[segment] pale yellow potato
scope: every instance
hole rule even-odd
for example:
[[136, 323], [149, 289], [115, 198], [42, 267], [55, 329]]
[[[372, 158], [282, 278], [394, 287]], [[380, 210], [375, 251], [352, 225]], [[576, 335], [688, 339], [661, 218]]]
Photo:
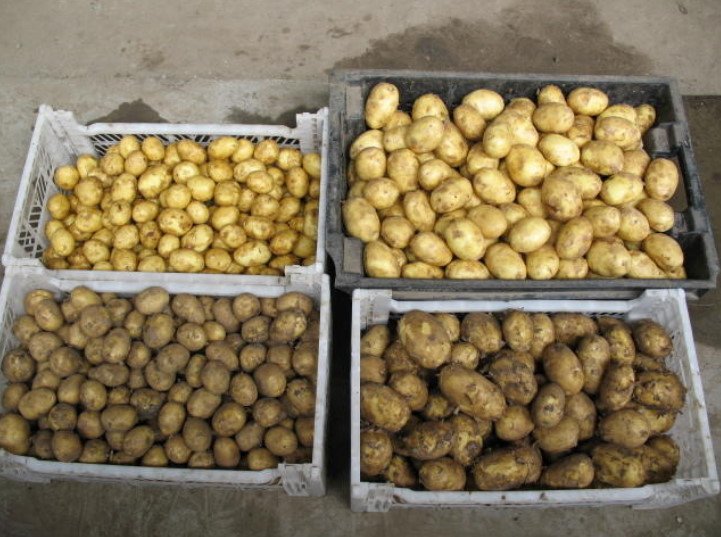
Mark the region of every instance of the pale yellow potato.
[[504, 105], [504, 101], [501, 95], [494, 91], [486, 89], [478, 89], [464, 96], [462, 103], [475, 109], [481, 116], [486, 121], [493, 119], [503, 111]]
[[182, 161], [172, 168], [172, 177], [176, 184], [184, 184], [192, 177], [199, 175], [201, 174], [199, 167], [194, 163], [186, 161]]
[[642, 212], [635, 208], [631, 207], [622, 207], [620, 210], [621, 220], [617, 236], [625, 241], [635, 242], [639, 242], [646, 238], [651, 232], [650, 226], [648, 221]]
[[643, 177], [649, 164], [651, 159], [647, 152], [642, 149], [638, 149], [634, 150], [629, 150], [624, 152], [624, 161], [623, 172], [633, 174], [639, 177]]
[[401, 275], [403, 278], [424, 279], [442, 279], [444, 276], [444, 272], [441, 268], [419, 261], [404, 264], [401, 271]]
[[600, 140], [592, 140], [585, 144], [581, 149], [581, 161], [584, 166], [601, 175], [608, 176], [618, 173], [623, 169], [624, 161], [623, 150], [614, 143]]
[[110, 258], [110, 250], [107, 245], [100, 241], [95, 239], [90, 239], [82, 245], [82, 249], [83, 253], [90, 263], [95, 264], [99, 262], [106, 261]]
[[571, 91], [568, 95], [567, 100], [568, 106], [572, 108], [575, 113], [588, 116], [596, 116], [600, 114], [607, 108], [609, 100], [607, 95], [602, 91], [598, 89], [589, 87], [579, 87]]
[[453, 121], [467, 141], [477, 141], [481, 139], [486, 126], [485, 120], [479, 111], [467, 104], [462, 104], [453, 109]]
[[564, 103], [558, 102], [547, 102], [539, 105], [533, 113], [532, 120], [535, 127], [541, 132], [562, 134], [568, 131], [573, 125], [575, 116], [573, 110]]
[[574, 125], [564, 134], [580, 148], [593, 138], [594, 119], [586, 115], [576, 115], [574, 119]]
[[139, 242], [139, 232], [137, 226], [130, 224], [116, 227], [113, 242], [113, 247], [123, 249], [133, 249]]
[[593, 241], [594, 235], [594, 230], [592, 222], [587, 217], [581, 216], [572, 219], [564, 223], [560, 228], [556, 238], [555, 247], [560, 259], [575, 259], [584, 256], [589, 249]]
[[363, 197], [376, 209], [385, 209], [390, 207], [395, 204], [399, 197], [400, 191], [396, 182], [391, 179], [385, 178], [369, 180], [365, 185], [363, 191]]
[[489, 279], [491, 276], [487, 268], [482, 262], [475, 260], [465, 260], [455, 259], [445, 267], [445, 277], [449, 279]]
[[189, 248], [179, 248], [172, 251], [168, 258], [168, 265], [171, 270], [177, 272], [183, 272], [187, 273], [200, 272], [204, 267], [204, 259], [203, 255]]
[[183, 209], [177, 209], [167, 208], [160, 212], [157, 219], [158, 225], [163, 233], [170, 234], [180, 237], [189, 231], [194, 226], [190, 217]]
[[621, 277], [627, 274], [630, 266], [631, 260], [629, 252], [621, 242], [616, 240], [596, 239], [592, 244], [586, 255], [589, 270], [594, 273], [602, 277], [615, 278]]
[[603, 183], [600, 195], [601, 199], [610, 206], [620, 206], [631, 202], [639, 198], [644, 189], [644, 185], [640, 178], [634, 175], [620, 172], [607, 179]]
[[47, 203], [47, 208], [52, 218], [60, 220], [64, 219], [70, 214], [71, 206], [68, 197], [61, 193], [51, 196]]
[[233, 175], [236, 181], [240, 183], [245, 183], [249, 175], [254, 172], [262, 171], [266, 171], [266, 165], [256, 159], [251, 158], [237, 163], [233, 171]]
[[[143, 272], [167, 272], [166, 264], [164, 259], [158, 255], [151, 255], [144, 258], [139, 261], [137, 266], [137, 270]], [[97, 265], [101, 263], [99, 263], [94, 266], [94, 270], [99, 270]]]
[[137, 223], [145, 223], [156, 219], [159, 213], [160, 209], [158, 204], [152, 200], [136, 200], [132, 209], [132, 219]]
[[616, 104], [608, 107], [599, 115], [599, 119], [607, 117], [619, 117], [627, 120], [635, 124], [636, 118], [636, 113], [635, 109], [631, 106], [627, 104]]
[[403, 207], [402, 200], [399, 199], [390, 207], [378, 211], [378, 214], [381, 220], [382, 221], [388, 217], [397, 216], [406, 216]]
[[[76, 186], [80, 179], [86, 177], [89, 172], [97, 166], [97, 161], [92, 157], [87, 157], [94, 160], [92, 160], [94, 166], [89, 166], [85, 169], [80, 168], [70, 165], [61, 166], [56, 169], [53, 176], [54, 182], [59, 189], [66, 190], [71, 190]], [[82, 156], [78, 158], [77, 163], [81, 163]], [[83, 175], [78, 172], [82, 169]]]
[[88, 177], [80, 180], [74, 187], [73, 192], [79, 203], [87, 207], [91, 207], [99, 204], [103, 196], [103, 185], [100, 180], [94, 177]]
[[256, 145], [252, 156], [267, 166], [275, 163], [280, 151], [278, 144], [275, 140], [269, 139], [264, 139]]
[[599, 118], [595, 123], [594, 130], [595, 139], [611, 142], [617, 145], [623, 149], [632, 149], [640, 141], [641, 133], [634, 123], [624, 118], [613, 116]]
[[667, 277], [666, 273], [658, 267], [654, 261], [644, 252], [636, 250], [632, 250], [629, 252], [631, 259], [628, 274], [628, 276], [632, 278], [651, 279], [663, 279]]
[[549, 84], [537, 90], [536, 99], [539, 105], [549, 103], [555, 103], [566, 104], [566, 100], [562, 91], [557, 85]]
[[539, 185], [543, 180], [546, 175], [546, 161], [542, 154], [539, 150], [532, 146], [524, 144], [518, 144], [511, 147], [505, 160], [507, 168], [508, 174], [513, 181], [520, 186], [531, 187]]
[[138, 183], [136, 178], [129, 174], [122, 174], [113, 181], [110, 190], [110, 196], [113, 201], [122, 202], [133, 202], [137, 196], [137, 185]]
[[599, 176], [589, 169], [582, 167], [572, 166], [560, 167], [554, 170], [550, 175], [568, 180], [576, 186], [580, 192], [583, 200], [591, 200], [597, 197], [601, 190], [603, 184]]
[[679, 184], [679, 172], [675, 163], [668, 159], [660, 158], [656, 158], [649, 163], [644, 176], [645, 190], [649, 197], [657, 200], [666, 201], [672, 198]]
[[399, 110], [397, 110], [392, 113], [390, 117], [382, 129], [385, 131], [401, 126], [405, 126], [409, 125], [412, 121], [411, 115], [406, 112]]
[[431, 191], [437, 187], [445, 180], [455, 174], [454, 170], [450, 166], [440, 159], [432, 159], [423, 163], [417, 170], [417, 181], [424, 190]]
[[655, 122], [656, 118], [656, 112], [652, 105], [644, 103], [635, 108], [636, 114], [636, 119], [635, 124], [643, 135]]
[[432, 208], [436, 213], [447, 213], [464, 207], [470, 200], [473, 194], [473, 186], [469, 180], [463, 177], [457, 176], [448, 179], [442, 183], [435, 189], [431, 193], [429, 201]]
[[140, 150], [135, 150], [128, 154], [123, 164], [124, 168], [124, 171], [134, 176], [140, 176], [147, 168], [148, 164], [148, 160], [144, 153]]
[[556, 274], [555, 279], [583, 279], [587, 277], [589, 268], [585, 258], [578, 258], [576, 259], [566, 260], [564, 259], [560, 260], [558, 271]]
[[[250, 173], [246, 178], [246, 184], [249, 189], [257, 194], [267, 194], [271, 192], [275, 185], [275, 181], [272, 175], [266, 171], [256, 171]], [[192, 191], [194, 186], [190, 183], [196, 179], [195, 177], [187, 182]], [[206, 201], [195, 195], [194, 191], [194, 198], [202, 201]], [[207, 185], [212, 186], [213, 190], [211, 197], [214, 192], [215, 183], [213, 181], [213, 185]]]
[[161, 257], [166, 258], [170, 255], [170, 253], [180, 247], [180, 238], [174, 235], [166, 234], [160, 238], [157, 248], [158, 253]]
[[466, 165], [460, 168], [461, 174], [467, 177], [471, 177], [481, 169], [486, 168], [490, 168], [497, 169], [499, 166], [499, 159], [491, 157], [483, 150], [483, 142], [478, 142], [471, 147], [466, 158]]
[[518, 194], [515, 201], [524, 208], [530, 216], [535, 216], [544, 218], [547, 216], [547, 212], [542, 200], [540, 188], [523, 188]]
[[385, 126], [398, 107], [400, 97], [398, 88], [391, 83], [381, 82], [373, 87], [370, 91], [365, 103], [364, 112], [364, 118], [368, 126], [372, 129], [379, 129]]
[[355, 180], [351, 185], [347, 192], [346, 199], [360, 198], [364, 197], [363, 196], [363, 192], [368, 181]]
[[620, 226], [621, 216], [619, 209], [615, 207], [604, 205], [590, 207], [583, 212], [583, 216], [587, 218], [591, 223], [593, 230], [593, 238], [607, 238], [616, 234]]
[[169, 186], [172, 180], [172, 177], [166, 165], [155, 165], [149, 167], [139, 178], [137, 183], [138, 191], [147, 199], [157, 198], [159, 194]]
[[380, 221], [376, 212], [372, 205], [363, 198], [353, 198], [345, 201], [342, 209], [345, 226], [348, 234], [365, 242], [369, 242], [378, 239], [380, 232]]
[[293, 254], [299, 257], [304, 259], [309, 258], [315, 255], [317, 245], [317, 241], [304, 235], [300, 235], [297, 242], [295, 248], [294, 246]]
[[559, 269], [560, 260], [558, 254], [553, 246], [547, 244], [542, 246], [538, 249], [526, 255], [526, 263], [528, 278], [535, 280], [547, 280], [555, 277]]
[[270, 219], [263, 217], [250, 216], [244, 219], [242, 225], [244, 231], [249, 238], [265, 241], [272, 236], [275, 230], [274, 224]]
[[357, 156], [355, 160], [355, 171], [358, 178], [362, 180], [368, 180], [383, 177], [386, 172], [386, 156], [384, 150], [372, 147], [362, 150]]
[[382, 219], [380, 235], [386, 243], [393, 248], [398, 248], [402, 249], [407, 247], [416, 230], [412, 223], [406, 218], [402, 216], [392, 216]]
[[483, 202], [495, 205], [513, 202], [516, 196], [516, 189], [513, 181], [507, 176], [496, 169], [490, 168], [482, 168], [473, 176], [473, 189]]
[[530, 99], [525, 97], [518, 97], [518, 98], [511, 99], [505, 110], [516, 112], [526, 117], [530, 118], [533, 112], [536, 108], [536, 104]]
[[508, 244], [502, 243], [496, 243], [488, 247], [484, 257], [485, 265], [493, 276], [500, 279], [525, 279], [527, 275], [526, 266], [520, 254], [513, 250]]
[[272, 253], [265, 241], [251, 240], [240, 245], [233, 253], [233, 258], [236, 263], [243, 267], [257, 267], [265, 264], [272, 258]]
[[512, 249], [520, 253], [528, 253], [538, 249], [546, 243], [551, 235], [551, 227], [544, 218], [535, 216], [529, 216], [519, 220], [510, 229], [508, 235], [508, 241]]
[[432, 231], [436, 220], [436, 214], [430, 204], [428, 196], [424, 191], [413, 191], [405, 194], [403, 200], [403, 206], [406, 217], [419, 231]]
[[661, 233], [651, 233], [642, 241], [642, 249], [661, 269], [667, 272], [682, 268], [684, 263], [684, 254], [680, 246], [677, 241], [668, 235]]
[[675, 219], [675, 214], [673, 208], [663, 201], [648, 198], [640, 200], [635, 207], [642, 212], [646, 218], [652, 230], [658, 232], [664, 232], [672, 229]]
[[110, 261], [114, 269], [114, 270], [125, 271], [132, 271], [136, 270], [137, 264], [137, 255], [131, 250], [113, 249], [111, 253]]
[[503, 123], [507, 125], [511, 134], [512, 145], [519, 144], [524, 144], [534, 146], [538, 144], [540, 136], [529, 115], [516, 111], [510, 110], [506, 110], [494, 120], [494, 123]]
[[52, 233], [53, 234], [49, 237], [50, 243], [56, 255], [61, 257], [65, 257], [71, 254], [75, 250], [76, 244], [75, 238], [73, 236], [67, 229], [60, 227]]
[[408, 125], [401, 125], [396, 127], [389, 129], [383, 131], [382, 145], [386, 152], [390, 153], [396, 150], [406, 148], [406, 134], [408, 129]]
[[120, 201], [122, 202], [112, 202], [106, 212], [112, 226], [119, 226], [129, 223], [132, 217], [132, 208], [129, 202]]
[[530, 216], [527, 212], [524, 207], [516, 203], [507, 203], [499, 206], [499, 208], [503, 214], [509, 228], [513, 226], [517, 222], [523, 218]]
[[447, 226], [454, 220], [458, 218], [465, 218], [468, 212], [464, 209], [457, 209], [457, 210], [444, 214], [439, 218], [437, 219], [433, 229], [433, 231], [442, 236]]
[[550, 218], [563, 222], [570, 220], [580, 215], [583, 209], [583, 202], [580, 191], [574, 183], [562, 178], [551, 175], [545, 179], [541, 188], [541, 196], [548, 212]]
[[[200, 175], [198, 175], [188, 179], [185, 184], [185, 185], [191, 192], [192, 199], [202, 202], [206, 202], [212, 200], [214, 195], [214, 191], [216, 184], [211, 178]], [[265, 173], [263, 172], [253, 172], [256, 173]]]
[[442, 139], [444, 132], [444, 122], [437, 118], [432, 116], [426, 116], [412, 122], [408, 127], [406, 134], [406, 146], [416, 153], [425, 153], [434, 151], [439, 145]]
[[365, 272], [367, 276], [377, 278], [398, 278], [401, 274], [401, 267], [391, 248], [381, 241], [375, 240], [366, 244], [364, 248], [363, 256]]
[[269, 245], [271, 252], [275, 255], [286, 255], [292, 253], [299, 236], [298, 232], [291, 229], [286, 229], [275, 233], [271, 239]]
[[407, 192], [417, 189], [418, 185], [418, 176], [420, 164], [415, 153], [409, 149], [398, 149], [388, 155], [387, 162], [387, 176], [395, 181], [401, 194]]
[[432, 116], [442, 120], [448, 119], [449, 115], [448, 109], [442, 99], [436, 94], [429, 93], [420, 96], [413, 103], [411, 114], [412, 119], [415, 120], [428, 116]]
[[513, 143], [513, 137], [509, 125], [505, 122], [497, 122], [495, 121], [487, 126], [483, 134], [483, 138], [482, 147], [485, 154], [492, 158], [499, 159], [507, 156]]
[[445, 162], [450, 166], [456, 167], [462, 165], [465, 161], [469, 148], [468, 144], [462, 133], [454, 123], [447, 121], [444, 125], [443, 135], [439, 144], [434, 151], [435, 156]]
[[409, 246], [412, 253], [419, 260], [432, 265], [442, 267], [451, 262], [453, 254], [441, 237], [432, 232], [420, 232], [411, 239]]
[[351, 145], [349, 151], [349, 155], [351, 159], [355, 159], [362, 150], [369, 148], [377, 148], [382, 149], [384, 148], [383, 139], [384, 136], [382, 131], [376, 129], [372, 129], [364, 132], [357, 137], [355, 139]]
[[539, 141], [538, 148], [544, 157], [555, 166], [568, 166], [579, 161], [580, 157], [580, 149], [572, 140], [562, 135], [550, 133], [543, 136]]
[[448, 246], [455, 256], [462, 260], [479, 260], [485, 252], [486, 244], [481, 230], [469, 218], [457, 218], [450, 222], [443, 232], [443, 236]]
[[496, 239], [505, 233], [508, 227], [508, 222], [505, 217], [503, 211], [496, 207], [489, 205], [480, 205], [471, 209], [467, 213], [467, 217], [477, 225], [486, 239]]

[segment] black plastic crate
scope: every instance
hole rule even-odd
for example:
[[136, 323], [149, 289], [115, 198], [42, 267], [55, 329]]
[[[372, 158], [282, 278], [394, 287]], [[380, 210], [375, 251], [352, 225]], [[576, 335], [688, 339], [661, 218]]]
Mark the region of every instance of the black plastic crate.
[[[719, 268], [717, 252], [702, 193], [698, 170], [694, 157], [687, 120], [678, 86], [675, 79], [652, 77], [589, 76], [366, 70], [337, 70], [331, 74], [329, 178], [326, 245], [335, 267], [335, 287], [348, 292], [360, 288], [389, 288], [397, 298], [505, 297], [509, 298], [629, 298], [637, 296], [647, 288], [683, 288], [689, 297], [695, 298], [715, 287]], [[547, 84], [556, 84], [566, 93], [578, 86], [592, 86], [607, 92], [611, 103], [652, 104], [657, 112], [656, 125], [644, 135], [644, 148], [652, 157], [665, 157], [676, 160], [681, 172], [683, 186], [670, 202], [676, 211], [676, 222], [670, 234], [679, 241], [685, 255], [685, 266], [688, 278], [684, 280], [646, 279], [520, 280], [450, 280], [369, 278], [365, 276], [362, 262], [363, 242], [345, 235], [340, 207], [347, 190], [346, 174], [349, 147], [355, 137], [367, 129], [363, 117], [364, 103], [371, 88], [382, 80], [394, 84], [400, 89], [401, 109], [409, 111], [414, 100], [425, 93], [437, 93], [450, 109], [460, 104], [464, 95], [480, 87], [498, 91], [506, 101], [515, 97], [534, 97], [537, 90]]]

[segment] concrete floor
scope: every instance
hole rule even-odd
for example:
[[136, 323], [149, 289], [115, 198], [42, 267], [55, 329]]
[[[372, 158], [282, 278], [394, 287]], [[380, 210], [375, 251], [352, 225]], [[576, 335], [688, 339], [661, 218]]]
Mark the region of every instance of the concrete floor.
[[[413, 2], [422, 10], [376, 0], [359, 3], [345, 0], [310, 2], [275, 1], [260, 8], [250, 2], [192, 1], [177, 3], [40, 0], [37, 2], [0, 2], [0, 237], [5, 235], [34, 120], [34, 112], [40, 103], [75, 111], [82, 121], [292, 122], [296, 110], [312, 110], [327, 104], [326, 73], [334, 67], [372, 67], [572, 73], [654, 74], [676, 76], [686, 96], [721, 95], [719, 62], [721, 7], [716, 0], [501, 1]], [[51, 535], [238, 535], [416, 535], [559, 535], [721, 535], [721, 497], [660, 511], [635, 511], [627, 508], [534, 510], [488, 509], [469, 511], [431, 510], [394, 511], [386, 514], [352, 514], [348, 507], [348, 357], [346, 328], [339, 322], [349, 303], [339, 294], [335, 303], [336, 344], [329, 426], [329, 495], [321, 499], [290, 498], [278, 492], [235, 492], [219, 489], [194, 490], [126, 485], [56, 483], [41, 485], [0, 480], [0, 536]], [[689, 97], [686, 102], [697, 156], [717, 237], [721, 236], [721, 97]], [[721, 456], [721, 335], [717, 327], [721, 311], [721, 293], [714, 291], [690, 306], [719, 463]]]

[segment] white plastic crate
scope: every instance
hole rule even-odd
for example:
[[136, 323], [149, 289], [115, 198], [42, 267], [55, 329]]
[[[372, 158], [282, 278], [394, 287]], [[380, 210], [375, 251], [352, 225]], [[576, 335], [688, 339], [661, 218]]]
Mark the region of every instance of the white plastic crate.
[[[351, 343], [351, 506], [354, 511], [385, 511], [398, 507], [539, 507], [629, 505], [642, 509], [672, 506], [719, 493], [719, 485], [701, 380], [685, 298], [682, 290], [649, 290], [636, 299], [627, 301], [551, 300], [485, 301], [478, 300], [428, 301], [393, 301], [389, 290], [356, 290], [353, 295]], [[673, 337], [674, 351], [668, 360], [670, 369], [679, 374], [687, 389], [686, 404], [670, 433], [681, 449], [681, 459], [675, 478], [666, 483], [626, 489], [544, 490], [449, 492], [418, 491], [387, 484], [360, 481], [360, 335], [368, 325], [386, 323], [390, 316], [400, 315], [414, 309], [435, 312], [499, 312], [511, 309], [519, 309], [531, 312], [577, 312], [595, 315], [612, 315], [629, 320], [652, 318], [664, 326]]]
[[[160, 468], [73, 463], [64, 463], [14, 455], [0, 449], [0, 475], [15, 480], [37, 482], [47, 482], [54, 479], [67, 479], [80, 481], [129, 482], [136, 484], [174, 484], [186, 487], [209, 486], [221, 486], [239, 489], [252, 488], [283, 488], [287, 494], [295, 496], [321, 496], [325, 494], [325, 451], [331, 322], [330, 284], [328, 275], [319, 275], [312, 279], [290, 277], [281, 285], [257, 285], [237, 284], [211, 285], [201, 282], [168, 282], [162, 285], [170, 294], [181, 293], [215, 296], [233, 296], [246, 292], [265, 297], [274, 297], [290, 291], [299, 291], [311, 296], [320, 310], [320, 329], [314, 441], [312, 462], [305, 464], [280, 464], [277, 469], [254, 471], [215, 469]], [[27, 291], [38, 288], [52, 290], [58, 297], [81, 284], [99, 292], [115, 292], [122, 296], [137, 294], [148, 286], [147, 282], [133, 281], [92, 281], [50, 277], [42, 270], [10, 267], [6, 271], [0, 295], [0, 357], [17, 344], [11, 329], [14, 319], [24, 312], [23, 297]], [[4, 389], [7, 382], [0, 372], [0, 394]]]
[[[286, 273], [310, 274], [324, 274], [325, 262], [325, 241], [328, 169], [328, 109], [324, 108], [315, 113], [301, 113], [296, 115], [297, 128], [270, 125], [200, 124], [96, 123], [89, 126], [80, 125], [71, 112], [56, 110], [47, 105], [41, 105], [39, 111], [22, 176], [2, 258], [4, 266], [45, 267], [39, 258], [48, 244], [43, 230], [49, 216], [45, 208], [48, 198], [59, 191], [52, 180], [55, 167], [73, 163], [80, 154], [103, 155], [107, 148], [116, 143], [126, 134], [132, 134], [141, 139], [153, 135], [168, 143], [189, 138], [205, 146], [218, 136], [232, 136], [250, 139], [254, 143], [264, 139], [275, 139], [281, 147], [293, 147], [305, 152], [318, 152], [321, 156], [321, 189], [319, 204], [316, 263], [308, 267], [296, 266], [286, 267]], [[78, 279], [108, 279], [108, 271], [89, 271], [63, 270], [50, 272], [60, 277]], [[269, 276], [243, 276], [251, 283], [280, 284], [284, 278]], [[122, 272], [126, 281], [146, 281], [150, 273], [134, 272]], [[209, 278], [204, 274], [192, 274], [186, 281]], [[165, 280], [169, 274], [183, 276], [177, 273], [161, 273], [159, 281]]]

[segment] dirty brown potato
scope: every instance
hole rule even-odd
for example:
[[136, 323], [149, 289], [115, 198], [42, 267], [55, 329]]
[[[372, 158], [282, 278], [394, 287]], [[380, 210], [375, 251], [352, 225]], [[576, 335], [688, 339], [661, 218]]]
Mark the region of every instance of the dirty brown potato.
[[469, 313], [463, 319], [461, 326], [461, 340], [470, 342], [478, 349], [482, 356], [497, 352], [502, 348], [502, 333], [501, 328], [497, 320], [491, 314], [483, 313]]
[[604, 443], [593, 448], [591, 455], [595, 471], [595, 479], [599, 482], [608, 486], [624, 488], [638, 487], [644, 484], [647, 478], [646, 471], [642, 459], [636, 452], [623, 447]]
[[669, 371], [664, 372], [646, 371], [638, 375], [636, 384], [633, 391], [633, 398], [639, 403], [653, 409], [676, 412], [680, 411], [683, 406], [685, 399], [686, 390], [677, 375]]
[[499, 387], [478, 373], [456, 364], [446, 365], [441, 371], [439, 378], [439, 386], [442, 393], [447, 399], [458, 406], [462, 412], [478, 418], [491, 420], [498, 419], [504, 412], [506, 404], [503, 394]]
[[597, 393], [605, 372], [610, 361], [610, 348], [607, 340], [601, 336], [595, 335], [590, 335], [582, 338], [578, 343], [576, 350], [576, 354], [581, 363], [584, 376], [584, 381], [583, 390], [588, 394], [593, 395]]
[[472, 473], [476, 486], [481, 490], [510, 490], [518, 488], [525, 484], [530, 484], [536, 481], [540, 475], [542, 460], [536, 448], [526, 447], [506, 448], [497, 450], [482, 456], [473, 468]]
[[630, 402], [634, 392], [634, 385], [636, 378], [633, 368], [629, 365], [611, 364], [606, 371], [601, 382], [598, 393], [597, 402], [599, 409], [608, 412], [622, 409]]
[[427, 490], [436, 491], [452, 491], [463, 490], [466, 482], [466, 474], [462, 465], [450, 458], [446, 457], [423, 462], [419, 471], [419, 479], [421, 483]]
[[565, 391], [558, 384], [552, 383], [542, 385], [531, 405], [531, 416], [536, 427], [542, 427], [546, 428], [556, 426], [563, 417], [565, 411], [566, 397]]
[[510, 442], [515, 442], [524, 439], [533, 431], [535, 425], [527, 406], [513, 405], [507, 407], [503, 415], [494, 424], [495, 434], [499, 439]]
[[361, 386], [361, 418], [378, 427], [392, 432], [396, 432], [403, 428], [410, 417], [410, 409], [404, 398], [389, 387], [383, 385], [372, 383], [366, 383]]
[[[500, 387], [508, 403], [513, 404], [528, 405], [536, 395], [538, 388], [533, 369], [518, 359], [511, 353], [503, 353], [503, 351], [495, 356], [496, 357], [490, 365], [488, 373], [493, 382]], [[531, 365], [533, 361], [531, 357]]]
[[628, 448], [637, 448], [644, 444], [648, 439], [650, 435], [650, 428], [644, 416], [635, 410], [631, 409], [622, 409], [604, 416], [599, 422], [599, 435], [604, 441]]
[[434, 317], [427, 313], [416, 310], [405, 314], [398, 322], [398, 335], [401, 342], [409, 354], [423, 368], [436, 368], [450, 359], [451, 347], [451, 342], [443, 325]]
[[592, 460], [587, 454], [577, 453], [568, 456], [552, 464], [542, 472], [540, 484], [546, 487], [556, 489], [575, 489], [588, 488], [593, 481], [595, 472]]
[[367, 430], [361, 432], [360, 441], [360, 462], [362, 474], [369, 476], [375, 476], [383, 473], [390, 463], [393, 456], [393, 448], [390, 436], [385, 431], [375, 430]]
[[561, 343], [556, 343], [548, 346], [544, 350], [542, 359], [544, 371], [549, 380], [556, 383], [565, 391], [566, 395], [572, 395], [580, 392], [584, 385], [585, 380], [582, 366], [580, 361], [574, 352], [567, 346]]
[[662, 359], [667, 357], [673, 349], [673, 343], [669, 335], [661, 325], [649, 319], [645, 319], [634, 324], [633, 329], [633, 338], [640, 352], [655, 359]]

